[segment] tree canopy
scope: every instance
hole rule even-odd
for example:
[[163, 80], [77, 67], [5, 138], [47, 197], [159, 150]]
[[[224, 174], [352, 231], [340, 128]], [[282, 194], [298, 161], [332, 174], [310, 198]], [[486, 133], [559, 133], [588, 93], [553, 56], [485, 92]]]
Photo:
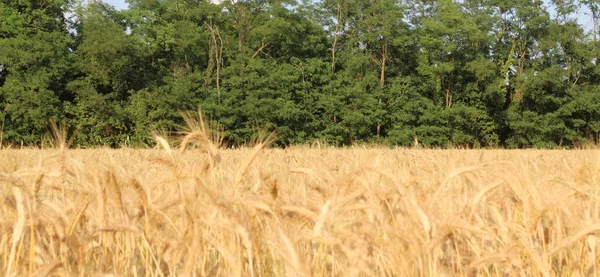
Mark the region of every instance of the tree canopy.
[[[0, 0], [0, 114], [3, 143], [34, 145], [42, 143], [50, 120], [65, 122], [78, 131], [73, 144], [81, 146], [107, 145], [114, 147], [126, 145], [143, 146], [151, 143], [151, 132], [156, 130], [175, 131], [182, 129], [181, 111], [201, 108], [210, 120], [222, 127], [229, 146], [249, 142], [257, 128], [266, 127], [276, 131], [279, 145], [310, 143], [316, 141], [338, 145], [369, 143], [408, 146], [415, 142], [432, 147], [569, 147], [589, 143], [600, 143], [600, 68], [597, 64], [600, 51], [598, 2], [594, 0], [566, 0], [546, 2], [538, 0], [319, 0], [230, 0], [216, 4], [207, 0], [129, 0], [129, 10], [119, 10], [101, 1], [93, 0], [82, 3], [69, 0]], [[588, 30], [576, 22], [579, 11], [588, 12], [595, 28]]]

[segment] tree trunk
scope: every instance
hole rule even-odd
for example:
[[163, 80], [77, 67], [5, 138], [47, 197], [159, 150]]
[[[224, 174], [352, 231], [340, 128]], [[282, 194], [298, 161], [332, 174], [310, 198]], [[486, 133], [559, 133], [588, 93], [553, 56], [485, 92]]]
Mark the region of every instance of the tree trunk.
[[381, 51], [382, 53], [380, 69], [380, 77], [379, 84], [381, 88], [383, 88], [385, 84], [385, 70], [387, 58], [387, 52], [388, 48], [386, 43], [384, 43], [384, 45]]
[[[383, 49], [382, 47], [381, 54], [380, 74], [380, 78], [379, 83], [381, 89], [383, 89], [385, 85], [385, 72], [387, 57], [388, 47], [387, 43], [384, 42]], [[381, 128], [381, 122], [378, 121], [376, 127], [376, 136], [380, 138]], [[379, 104], [381, 105], [382, 101], [381, 96], [379, 96]]]
[[[454, 69], [452, 69], [446, 90], [446, 108], [450, 108], [452, 105], [453, 92], [454, 80]], [[454, 55], [452, 55], [451, 60], [452, 65], [454, 62]]]
[[214, 57], [216, 68], [216, 86], [217, 90], [218, 102], [220, 102], [220, 71], [222, 63], [223, 44], [224, 44], [219, 31], [217, 27], [213, 25], [208, 26], [211, 32], [210, 39], [211, 37], [211, 48], [215, 50], [211, 51], [211, 56], [209, 59], [209, 66], [213, 66], [210, 61], [213, 59], [212, 55], [214, 52]]
[[452, 92], [449, 85], [449, 87], [446, 90], [445, 102], [445, 106], [446, 108], [450, 108], [452, 104]]
[[334, 40], [332, 44], [332, 51], [331, 49], [332, 55], [332, 63], [331, 67], [332, 73], [335, 72], [335, 62], [337, 42], [341, 32], [342, 24], [341, 19], [342, 21], [342, 7], [340, 3], [338, 3], [337, 7], [337, 11], [336, 28], [334, 36]]

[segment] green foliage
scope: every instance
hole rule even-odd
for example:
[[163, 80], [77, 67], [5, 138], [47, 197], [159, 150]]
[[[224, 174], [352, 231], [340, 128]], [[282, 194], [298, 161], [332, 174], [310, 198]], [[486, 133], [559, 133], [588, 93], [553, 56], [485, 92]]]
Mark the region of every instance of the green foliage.
[[[101, 1], [93, 0], [77, 5], [67, 0], [44, 2], [29, 0], [11, 1], [1, 0], [0, 5], [0, 114], [4, 128], [4, 142], [32, 145], [40, 143], [50, 120], [69, 122], [78, 131], [73, 143], [82, 147], [101, 145], [116, 147], [125, 145], [146, 146], [152, 144], [151, 133], [157, 130], [171, 132], [182, 129], [181, 111], [201, 108], [210, 119], [224, 128], [226, 144], [233, 146], [248, 143], [257, 129], [267, 128], [277, 133], [276, 145], [302, 144], [317, 141], [333, 145], [364, 143], [410, 146], [417, 142], [428, 147], [569, 147], [600, 140], [600, 69], [597, 65], [600, 48], [597, 35], [576, 24], [577, 3], [573, 1], [553, 1], [549, 9], [539, 0], [484, 1], [420, 0], [225, 1], [219, 5], [206, 0], [131, 0], [129, 9], [120, 11]], [[594, 23], [598, 22], [598, 4], [593, 1], [581, 1], [582, 5], [591, 11]]]
[[70, 96], [65, 93], [64, 80], [69, 77], [74, 59], [73, 54], [69, 51], [72, 41], [68, 34], [63, 16], [63, 9], [69, 4], [65, 1], [52, 1], [44, 5], [40, 5], [35, 1], [1, 1], [0, 6], [0, 60], [1, 67], [0, 78], [0, 109], [4, 117], [4, 140], [16, 143], [35, 144], [40, 142], [41, 135], [46, 132], [50, 119], [59, 120], [63, 115], [61, 101], [69, 100]]

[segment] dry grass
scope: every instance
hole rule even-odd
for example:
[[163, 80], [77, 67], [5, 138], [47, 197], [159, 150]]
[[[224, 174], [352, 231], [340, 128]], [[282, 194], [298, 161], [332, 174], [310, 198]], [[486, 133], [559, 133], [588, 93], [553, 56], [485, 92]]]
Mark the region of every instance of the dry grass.
[[203, 125], [190, 127], [185, 144], [195, 141], [207, 147], [187, 151], [143, 150], [2, 150], [0, 155], [0, 272], [5, 276], [405, 276], [596, 276], [600, 273], [598, 252], [600, 229], [600, 151], [550, 151], [335, 149], [264, 149], [264, 143], [257, 142], [257, 147], [235, 150], [221, 150], [199, 131]]

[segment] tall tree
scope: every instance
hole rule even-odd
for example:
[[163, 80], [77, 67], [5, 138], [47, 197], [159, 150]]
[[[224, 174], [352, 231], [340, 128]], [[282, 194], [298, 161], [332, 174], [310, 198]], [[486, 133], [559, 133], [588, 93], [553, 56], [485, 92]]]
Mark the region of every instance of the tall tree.
[[68, 0], [46, 1], [25, 0], [21, 1], [0, 1], [0, 63], [1, 67], [0, 80], [0, 107], [5, 127], [4, 138], [11, 141], [31, 144], [40, 142], [40, 135], [45, 133], [50, 118], [57, 120], [61, 118], [62, 105], [61, 101], [69, 101], [72, 97], [65, 89], [66, 80], [70, 75], [74, 55], [71, 51], [72, 40], [68, 32], [65, 15], [71, 4]]

